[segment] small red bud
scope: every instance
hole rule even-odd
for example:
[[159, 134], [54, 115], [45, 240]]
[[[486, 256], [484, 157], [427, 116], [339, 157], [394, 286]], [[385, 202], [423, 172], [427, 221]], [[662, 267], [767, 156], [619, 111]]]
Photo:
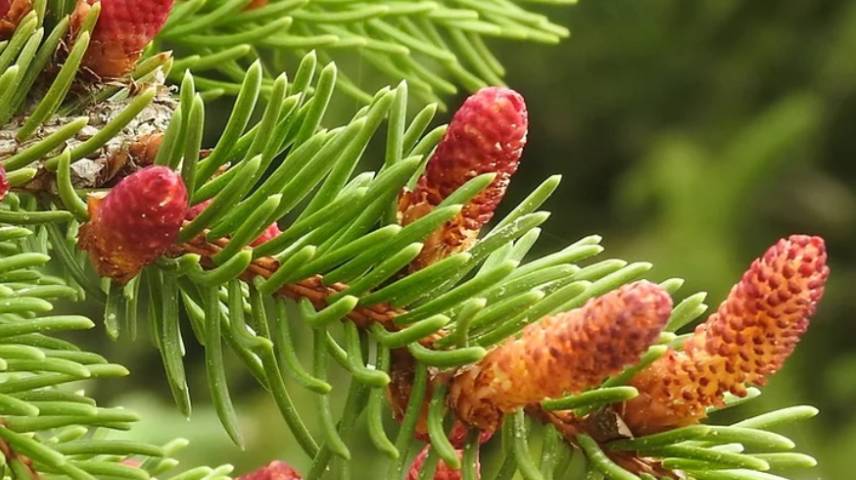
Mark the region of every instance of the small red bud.
[[[282, 233], [279, 227], [276, 223], [272, 223], [254, 240], [250, 244], [251, 247], [257, 247], [271, 240]], [[186, 218], [188, 220], [192, 220], [202, 213], [213, 201], [209, 199], [193, 206], [187, 211]]]
[[696, 328], [681, 350], [672, 350], [634, 377], [632, 384], [640, 392], [639, 396], [625, 403], [621, 412], [624, 420], [635, 434], [642, 435], [695, 423], [704, 418], [707, 407], [722, 406], [725, 392], [745, 396], [747, 385], [763, 385], [767, 379], [781, 368], [809, 326], [809, 320], [822, 296], [829, 271], [825, 246], [821, 237], [794, 235], [779, 241], [753, 262], [716, 312]]
[[[430, 450], [430, 445], [426, 445], [414, 460], [408, 473], [407, 480], [419, 480], [423, 466], [426, 460]], [[456, 470], [447, 465], [444, 461], [440, 460], [435, 471], [434, 480], [461, 480], [462, 475], [460, 470]], [[476, 463], [477, 479], [481, 478], [480, 466], [477, 458]], [[458, 457], [462, 458], [463, 454], [462, 450], [457, 450]]]
[[279, 461], [274, 461], [269, 464], [253, 472], [238, 477], [238, 480], [301, 480], [302, 478], [297, 472], [286, 463]]
[[186, 220], [190, 221], [194, 219], [198, 216], [213, 202], [209, 199], [192, 206], [187, 210], [186, 215]]
[[263, 7], [269, 4], [268, 0], [252, 0], [245, 8], [245, 10], [251, 10]]
[[260, 236], [255, 239], [250, 245], [252, 247], [257, 247], [273, 239], [279, 235], [281, 231], [276, 223], [272, 223], [262, 232]]
[[0, 201], [2, 201], [8, 193], [11, 187], [8, 180], [5, 168], [0, 164]]
[[22, 18], [31, 11], [32, 5], [32, 0], [0, 0], [0, 41], [9, 38], [15, 30]]
[[144, 267], [165, 253], [175, 242], [188, 208], [187, 190], [181, 177], [171, 169], [161, 166], [155, 166], [143, 169], [125, 178], [104, 197], [90, 196], [89, 205], [90, 221], [81, 227], [79, 242], [81, 248], [88, 251], [98, 273], [122, 283], [131, 279]]

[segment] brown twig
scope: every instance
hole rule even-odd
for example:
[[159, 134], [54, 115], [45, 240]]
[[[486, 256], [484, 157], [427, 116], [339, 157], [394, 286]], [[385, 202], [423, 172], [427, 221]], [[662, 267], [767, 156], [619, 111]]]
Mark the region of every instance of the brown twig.
[[[348, 286], [342, 283], [325, 284], [321, 275], [314, 275], [298, 282], [283, 286], [279, 291], [281, 295], [297, 300], [306, 298], [311, 301], [316, 308], [322, 308], [328, 305], [327, 299], [333, 295], [345, 290]], [[359, 306], [346, 316], [355, 323], [364, 329], [373, 323], [378, 323], [391, 330], [398, 330], [392, 321], [399, 315], [407, 312], [403, 309], [397, 308], [385, 303], [380, 303], [375, 305], [365, 306]], [[203, 257], [203, 261], [208, 262], [228, 244], [229, 239], [220, 239], [212, 241], [206, 240], [203, 234], [190, 241], [177, 246], [179, 254], [184, 253], [195, 253]], [[253, 261], [242, 276], [243, 280], [251, 280], [256, 277], [269, 278], [276, 272], [280, 265], [278, 261], [272, 257], [260, 257]]]

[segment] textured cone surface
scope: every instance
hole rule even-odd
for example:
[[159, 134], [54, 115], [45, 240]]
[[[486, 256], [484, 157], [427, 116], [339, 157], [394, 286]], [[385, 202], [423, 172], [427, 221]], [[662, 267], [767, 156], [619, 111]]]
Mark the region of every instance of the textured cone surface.
[[639, 281], [591, 300], [580, 309], [547, 317], [525, 328], [519, 338], [512, 338], [489, 353], [483, 360], [464, 370], [452, 381], [450, 401], [459, 418], [484, 430], [494, 430], [502, 414], [546, 399], [583, 391], [599, 384], [609, 376], [617, 373], [630, 364], [635, 363], [657, 337], [669, 318], [672, 305], [670, 295], [657, 285], [646, 281]]
[[623, 417], [635, 434], [645, 434], [694, 423], [705, 417], [705, 408], [723, 405], [723, 396], [727, 391], [740, 396], [746, 395], [746, 385], [763, 385], [768, 377], [779, 370], [809, 326], [809, 320], [822, 296], [829, 272], [824, 242], [820, 237], [797, 235], [779, 241], [761, 257], [755, 260], [716, 312], [700, 325], [686, 342], [682, 351], [671, 350], [634, 378], [632, 383], [641, 394], [623, 406]]
[[471, 246], [483, 225], [489, 221], [504, 195], [512, 176], [517, 169], [527, 137], [528, 123], [527, 109], [523, 97], [515, 91], [505, 88], [490, 87], [481, 90], [467, 99], [454, 116], [445, 135], [427, 165], [414, 190], [402, 194], [399, 203], [400, 222], [406, 225], [425, 215], [466, 182], [481, 174], [496, 173], [496, 178], [490, 186], [466, 205], [458, 217], [449, 222], [427, 239], [422, 252], [411, 267], [414, 271], [456, 252], [465, 250]]
[[238, 480], [301, 480], [302, 478], [297, 472], [286, 463], [279, 461], [275, 461], [253, 472], [244, 475], [238, 478]]
[[80, 242], [81, 249], [88, 251], [98, 273], [124, 283], [133, 277], [146, 265], [152, 262], [167, 251], [174, 243], [186, 214], [188, 201], [186, 188], [180, 176], [166, 167], [156, 166], [147, 168], [125, 178], [103, 198], [90, 197], [89, 204], [90, 221], [81, 227]]
[[10, 37], [21, 20], [32, 8], [32, 0], [0, 0], [0, 41]]
[[[426, 445], [420, 452], [414, 460], [408, 473], [407, 480], [419, 480], [425, 462], [430, 450], [430, 445]], [[437, 465], [433, 479], [436, 480], [461, 480], [462, 475], [460, 470], [456, 470], [450, 467], [441, 459]], [[481, 478], [480, 466], [477, 459], [476, 464], [477, 479]], [[463, 454], [462, 450], [457, 450], [458, 457], [462, 458]]]
[[5, 168], [0, 164], [0, 202], [4, 199], [8, 193], [10, 189], [10, 184], [9, 184]]
[[[145, 46], [156, 36], [166, 21], [173, 5], [173, 0], [101, 0], [101, 10], [99, 18], [92, 34], [90, 44], [82, 65], [101, 78], [119, 78], [132, 71]], [[78, 0], [72, 19], [73, 32], [78, 31], [90, 7], [97, 0]]]

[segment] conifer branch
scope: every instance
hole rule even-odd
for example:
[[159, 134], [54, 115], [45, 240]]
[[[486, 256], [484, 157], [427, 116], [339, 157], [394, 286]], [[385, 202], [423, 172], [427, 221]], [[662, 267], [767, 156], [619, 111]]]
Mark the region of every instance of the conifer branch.
[[[131, 428], [135, 415], [57, 387], [86, 378], [123, 376], [128, 371], [51, 334], [95, 326], [88, 317], [48, 315], [56, 298], [103, 302], [103, 325], [110, 338], [135, 337], [144, 321], [163, 362], [165, 377], [179, 410], [190, 415], [191, 397], [184, 362], [185, 342], [194, 339], [204, 347], [209, 393], [223, 428], [237, 445], [243, 441], [223, 362], [224, 343], [267, 392], [312, 464], [306, 478], [324, 477], [333, 458], [351, 459], [347, 438], [365, 402], [372, 442], [389, 459], [393, 478], [479, 477], [478, 448], [498, 430], [504, 448], [498, 476], [548, 480], [567, 466], [569, 446], [583, 451], [589, 477], [631, 480], [643, 478], [779, 478], [763, 472], [787, 465], [812, 466], [813, 458], [789, 452], [794, 442], [768, 430], [785, 422], [811, 417], [818, 411], [798, 406], [722, 427], [699, 423], [709, 411], [752, 399], [758, 385], [779, 368], [807, 326], [827, 276], [822, 240], [797, 236], [784, 241], [756, 263], [722, 307], [693, 334], [675, 333], [705, 313], [704, 293], [672, 301], [683, 281], [641, 282], [652, 265], [613, 259], [584, 263], [604, 250], [592, 235], [542, 258], [527, 260], [549, 214], [540, 210], [560, 181], [551, 176], [491, 228], [488, 224], [520, 161], [528, 121], [522, 97], [507, 89], [480, 87], [501, 83], [502, 67], [483, 42], [488, 36], [555, 43], [568, 32], [513, 0], [409, 2], [197, 1], [146, 0], [131, 17], [126, 0], [15, 0], [0, 16], [0, 128], [0, 231], [0, 447], [12, 478], [148, 478], [172, 469], [178, 441], [165, 446], [95, 440], [96, 431]], [[457, 84], [476, 91], [448, 125], [429, 130], [437, 105], [407, 117], [411, 97], [430, 102], [455, 92]], [[340, 51], [403, 83], [369, 94], [329, 58]], [[206, 101], [226, 94], [236, 99], [213, 147], [204, 146]], [[286, 376], [316, 395], [322, 430], [312, 432], [294, 404]], [[361, 100], [365, 105], [339, 128], [324, 125], [336, 88]], [[331, 408], [330, 396], [341, 389], [326, 377], [332, 362], [352, 379], [340, 419]], [[294, 353], [296, 325], [311, 329], [314, 365], [305, 368]], [[384, 133], [386, 150], [371, 172], [356, 173], [371, 140]], [[549, 424], [540, 463], [529, 453], [530, 419]], [[388, 388], [392, 412], [402, 424], [394, 443], [384, 431], [382, 400]], [[168, 479], [227, 479], [231, 467], [194, 469]], [[285, 464], [273, 463], [245, 479], [300, 476]], [[299, 58], [291, 77], [279, 73], [290, 63], [284, 56]], [[46, 274], [43, 267], [53, 258], [62, 278]], [[418, 441], [423, 445], [414, 463], [408, 463]]]

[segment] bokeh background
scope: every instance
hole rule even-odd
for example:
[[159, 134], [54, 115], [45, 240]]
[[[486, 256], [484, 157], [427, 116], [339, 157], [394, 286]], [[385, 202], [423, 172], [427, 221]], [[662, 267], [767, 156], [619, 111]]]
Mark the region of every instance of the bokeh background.
[[[852, 466], [856, 445], [856, 327], [854, 320], [856, 273], [856, 2], [844, 0], [807, 1], [669, 0], [586, 0], [573, 7], [544, 9], [572, 30], [572, 39], [558, 46], [496, 43], [509, 71], [508, 83], [526, 95], [531, 115], [530, 143], [505, 205], [512, 206], [547, 176], [560, 172], [564, 182], [546, 207], [555, 212], [539, 242], [543, 251], [555, 250], [589, 233], [603, 234], [609, 257], [654, 261], [653, 280], [677, 276], [688, 279], [680, 294], [708, 291], [708, 303], [715, 307], [751, 260], [788, 233], [816, 233], [826, 238], [833, 272], [826, 296], [808, 335], [785, 369], [770, 384], [762, 397], [728, 414], [743, 416], [782, 406], [807, 403], [820, 407], [822, 415], [789, 431], [801, 448], [819, 458], [819, 468], [792, 474], [792, 479], [854, 479]], [[136, 435], [155, 440], [184, 435], [195, 443], [186, 458], [187, 464], [229, 462], [244, 470], [296, 451], [272, 402], [237, 364], [231, 379], [249, 448], [243, 452], [230, 445], [206, 402], [207, 391], [198, 352], [190, 351], [190, 375], [195, 383], [195, 411], [191, 422], [180, 417], [171, 406], [157, 354], [145, 342], [108, 344], [105, 340], [95, 348], [134, 368], [130, 379], [96, 387], [102, 396], [140, 411], [145, 420]], [[374, 450], [357, 446], [354, 452], [363, 466], [354, 478], [382, 478], [370, 473]], [[311, 412], [312, 397], [298, 393], [296, 400]]]

